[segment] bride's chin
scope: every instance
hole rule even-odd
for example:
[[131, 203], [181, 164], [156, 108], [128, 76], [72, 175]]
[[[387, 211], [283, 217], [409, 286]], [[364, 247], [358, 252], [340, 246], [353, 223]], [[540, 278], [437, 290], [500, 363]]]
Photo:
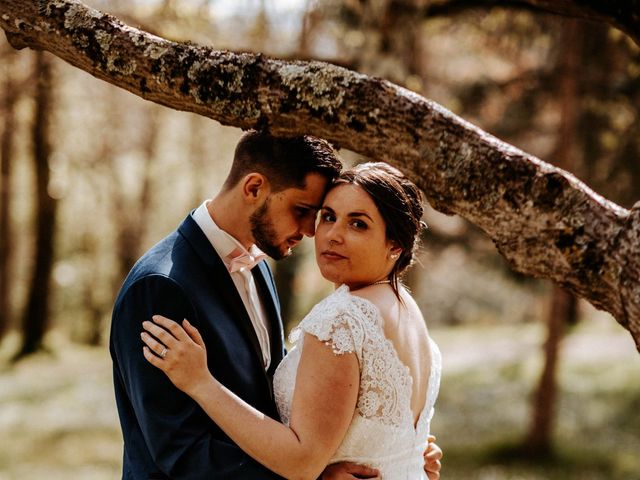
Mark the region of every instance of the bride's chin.
[[330, 282], [338, 285], [344, 283], [344, 281], [340, 275], [338, 275], [334, 272], [328, 271], [325, 269], [320, 268], [320, 272], [323, 277], [324, 278]]
[[322, 274], [323, 278], [324, 278], [331, 283], [337, 284], [341, 283], [339, 279], [334, 276], [326, 275]]

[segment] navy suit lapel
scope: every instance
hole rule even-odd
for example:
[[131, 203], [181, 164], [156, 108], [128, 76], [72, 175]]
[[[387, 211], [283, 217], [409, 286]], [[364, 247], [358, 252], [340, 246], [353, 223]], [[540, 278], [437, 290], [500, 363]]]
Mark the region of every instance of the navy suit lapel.
[[255, 330], [242, 300], [224, 263], [190, 214], [180, 226], [178, 230], [192, 246], [211, 273], [214, 285], [221, 293], [220, 297], [226, 303], [233, 315], [236, 322], [243, 330], [256, 360], [261, 366], [261, 370], [264, 371], [262, 352]]
[[284, 356], [284, 342], [283, 325], [281, 317], [279, 303], [276, 289], [271, 272], [266, 261], [262, 261], [256, 267], [252, 269], [252, 273], [256, 282], [256, 285], [269, 319], [270, 329], [271, 362], [269, 370], [271, 376]]

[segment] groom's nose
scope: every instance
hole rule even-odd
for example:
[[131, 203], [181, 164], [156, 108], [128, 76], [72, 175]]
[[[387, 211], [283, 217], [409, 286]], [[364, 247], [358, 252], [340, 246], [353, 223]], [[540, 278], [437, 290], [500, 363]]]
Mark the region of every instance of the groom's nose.
[[309, 216], [301, 221], [300, 232], [304, 235], [309, 237], [313, 237], [315, 233], [315, 220], [316, 220], [314, 216]]

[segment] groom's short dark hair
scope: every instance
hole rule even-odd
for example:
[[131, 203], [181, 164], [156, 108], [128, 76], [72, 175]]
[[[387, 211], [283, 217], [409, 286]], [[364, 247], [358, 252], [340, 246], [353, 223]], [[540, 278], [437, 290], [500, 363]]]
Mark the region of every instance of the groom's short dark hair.
[[333, 181], [340, 173], [342, 165], [330, 143], [322, 139], [307, 135], [292, 137], [275, 137], [268, 133], [251, 130], [242, 136], [236, 147], [233, 161], [230, 172], [224, 184], [224, 189], [232, 188], [246, 175], [252, 172], [257, 172], [266, 176], [270, 182], [272, 190], [276, 192], [289, 188], [303, 188], [305, 184], [305, 177], [310, 173], [318, 173], [326, 177], [329, 182]]

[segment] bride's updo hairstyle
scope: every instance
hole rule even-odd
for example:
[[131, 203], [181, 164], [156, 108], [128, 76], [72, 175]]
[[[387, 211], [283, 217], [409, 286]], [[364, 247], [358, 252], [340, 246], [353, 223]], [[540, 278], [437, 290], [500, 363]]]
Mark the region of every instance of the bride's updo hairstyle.
[[353, 184], [362, 188], [372, 199], [385, 222], [387, 240], [394, 241], [402, 251], [388, 277], [391, 286], [399, 299], [398, 283], [401, 276], [412, 263], [420, 242], [420, 232], [425, 225], [421, 220], [423, 213], [423, 195], [416, 185], [412, 182], [398, 169], [382, 162], [367, 162], [342, 172], [332, 185]]

